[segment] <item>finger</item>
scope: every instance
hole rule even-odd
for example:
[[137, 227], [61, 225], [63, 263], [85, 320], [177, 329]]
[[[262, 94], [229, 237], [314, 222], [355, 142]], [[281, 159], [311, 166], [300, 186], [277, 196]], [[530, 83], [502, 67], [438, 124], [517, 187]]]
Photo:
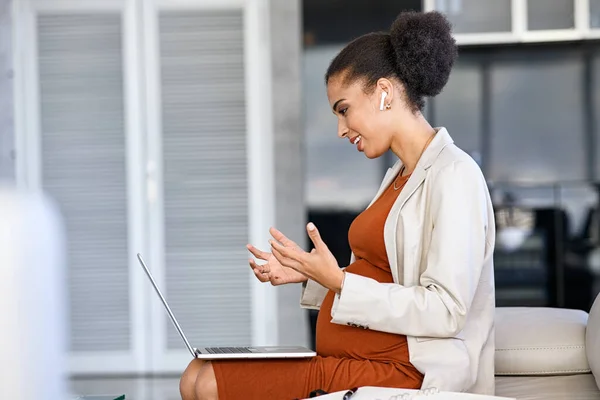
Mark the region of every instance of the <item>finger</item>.
[[265, 282], [269, 280], [269, 276], [267, 272], [265, 271], [264, 266], [261, 266], [257, 264], [254, 260], [250, 259], [249, 262], [250, 266], [252, 269], [255, 275], [261, 282]]
[[311, 222], [307, 225], [307, 232], [317, 251], [327, 249], [326, 245], [323, 241], [316, 226]]
[[281, 265], [297, 270], [298, 270], [301, 265], [299, 262], [290, 258], [286, 257], [277, 250], [272, 248], [274, 257], [276, 258]]
[[270, 240], [271, 248], [272, 250], [276, 250], [283, 256], [287, 258], [291, 259], [295, 261], [301, 261], [301, 254], [298, 252], [293, 250], [288, 247], [286, 247], [273, 240]]
[[281, 243], [286, 247], [299, 248], [299, 247], [295, 242], [288, 238], [281, 232], [275, 228], [273, 227], [269, 230], [274, 239]]
[[291, 260], [288, 258], [284, 256], [278, 251], [276, 249], [272, 249], [272, 253], [273, 255], [280, 264], [284, 266], [290, 266], [287, 264], [290, 264]]
[[249, 262], [250, 266], [254, 269], [258, 270], [261, 273], [266, 274], [264, 273], [268, 273], [271, 271], [268, 271], [266, 266], [257, 264], [253, 259], [250, 259]]
[[258, 280], [264, 283], [269, 281], [269, 279], [267, 275], [263, 274], [258, 270], [257, 269], [253, 269], [253, 272], [255, 276], [256, 276]]
[[256, 258], [267, 261], [269, 256], [270, 255], [266, 252], [260, 250], [253, 246], [249, 244], [246, 247]]

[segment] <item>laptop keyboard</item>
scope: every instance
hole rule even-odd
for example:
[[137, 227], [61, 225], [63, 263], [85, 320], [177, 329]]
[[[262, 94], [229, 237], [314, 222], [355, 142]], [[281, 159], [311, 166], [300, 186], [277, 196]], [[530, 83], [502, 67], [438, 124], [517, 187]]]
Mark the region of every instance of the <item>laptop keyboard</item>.
[[207, 347], [206, 349], [209, 353], [214, 354], [221, 354], [242, 353], [252, 353], [252, 351], [247, 347]]

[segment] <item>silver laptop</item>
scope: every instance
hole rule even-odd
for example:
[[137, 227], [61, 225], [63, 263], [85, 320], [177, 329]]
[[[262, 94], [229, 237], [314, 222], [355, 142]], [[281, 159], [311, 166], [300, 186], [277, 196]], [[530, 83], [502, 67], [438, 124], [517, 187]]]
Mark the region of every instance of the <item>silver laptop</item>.
[[142, 257], [138, 252], [137, 257], [157, 293], [166, 309], [168, 314], [188, 349], [194, 358], [210, 360], [213, 359], [253, 359], [276, 358], [306, 358], [316, 356], [315, 352], [304, 347], [292, 346], [259, 346], [241, 347], [237, 346], [233, 347], [207, 347], [193, 348], [190, 344], [178, 322], [166, 301]]

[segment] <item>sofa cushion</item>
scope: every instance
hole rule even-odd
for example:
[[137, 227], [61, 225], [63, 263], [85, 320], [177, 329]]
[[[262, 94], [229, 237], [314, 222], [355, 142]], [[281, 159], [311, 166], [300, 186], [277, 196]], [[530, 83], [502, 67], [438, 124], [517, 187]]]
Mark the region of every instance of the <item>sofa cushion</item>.
[[531, 376], [497, 376], [495, 379], [495, 396], [514, 398], [521, 400], [600, 400], [600, 392], [596, 386], [596, 382], [592, 373], [585, 374], [554, 376], [541, 375]]
[[559, 375], [583, 373], [589, 373], [590, 369], [587, 359], [585, 345], [588, 314], [583, 311], [566, 309], [546, 308], [511, 307], [498, 307], [496, 311], [496, 342], [495, 363], [496, 375]]
[[598, 388], [600, 388], [600, 296], [598, 296], [595, 301], [590, 311], [586, 333], [586, 353], [591, 370], [595, 377]]

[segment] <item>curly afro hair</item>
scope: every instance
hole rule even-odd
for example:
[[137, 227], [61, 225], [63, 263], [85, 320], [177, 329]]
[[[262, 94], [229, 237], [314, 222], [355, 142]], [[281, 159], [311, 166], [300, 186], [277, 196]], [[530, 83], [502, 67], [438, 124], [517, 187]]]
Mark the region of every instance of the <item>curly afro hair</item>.
[[448, 80], [452, 67], [457, 56], [457, 47], [451, 32], [451, 26], [447, 19], [439, 12], [419, 12], [410, 11], [400, 13], [392, 25], [389, 33], [385, 32], [369, 33], [350, 42], [332, 61], [325, 76], [326, 83], [333, 77], [343, 72], [344, 83], [348, 84], [363, 78], [367, 94], [373, 91], [378, 79], [394, 77], [400, 80], [404, 86], [408, 103], [414, 111], [422, 110], [425, 104], [424, 97], [434, 97], [441, 92]]

